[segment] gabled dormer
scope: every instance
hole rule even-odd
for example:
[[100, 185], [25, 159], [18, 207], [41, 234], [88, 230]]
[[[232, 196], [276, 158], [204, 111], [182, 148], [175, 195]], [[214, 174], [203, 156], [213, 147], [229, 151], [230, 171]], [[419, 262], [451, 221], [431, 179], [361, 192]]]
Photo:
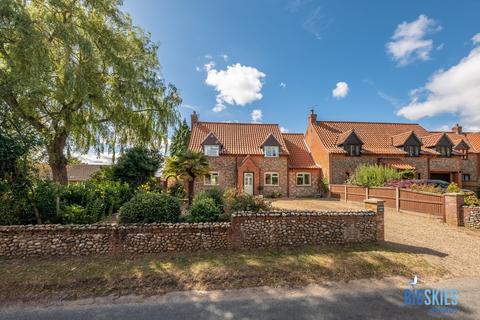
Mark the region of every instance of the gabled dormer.
[[222, 148], [222, 144], [221, 143], [218, 139], [213, 132], [210, 132], [201, 144], [202, 145], [203, 151], [206, 156], [210, 156], [214, 157], [218, 156], [221, 152]]
[[423, 144], [420, 138], [416, 135], [414, 131], [409, 131], [392, 137], [392, 145], [398, 148], [402, 148], [409, 155], [407, 156], [416, 157], [420, 156], [421, 148]]
[[441, 156], [446, 157], [451, 157], [454, 144], [448, 136], [444, 133], [438, 133], [422, 137], [422, 141], [425, 147], [432, 149], [438, 152]]
[[275, 138], [273, 134], [269, 134], [262, 144], [261, 147], [264, 153], [265, 158], [266, 157], [278, 157], [280, 153], [280, 149], [281, 145], [277, 139]]
[[459, 139], [461, 140], [455, 142], [454, 149], [457, 152], [461, 153], [462, 157], [462, 159], [467, 160], [468, 158], [468, 152], [470, 148], [470, 147], [463, 139]]
[[363, 142], [361, 139], [353, 129], [340, 133], [337, 142], [337, 146], [342, 147], [346, 151], [349, 156], [360, 156], [362, 151]]

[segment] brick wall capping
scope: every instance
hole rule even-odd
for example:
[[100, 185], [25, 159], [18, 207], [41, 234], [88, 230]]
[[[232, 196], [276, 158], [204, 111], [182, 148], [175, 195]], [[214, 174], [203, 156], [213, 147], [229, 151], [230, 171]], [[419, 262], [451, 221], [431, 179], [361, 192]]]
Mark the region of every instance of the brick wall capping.
[[231, 218], [240, 217], [286, 217], [293, 216], [297, 217], [308, 216], [374, 216], [375, 212], [368, 210], [347, 210], [337, 211], [331, 210], [319, 211], [309, 210], [311, 211], [301, 210], [271, 210], [267, 212], [261, 212], [241, 211], [233, 214]]
[[384, 200], [375, 198], [371, 198], [364, 200], [364, 203], [373, 204], [381, 204], [385, 202]]
[[464, 196], [464, 194], [462, 193], [446, 193], [443, 195], [448, 196]]

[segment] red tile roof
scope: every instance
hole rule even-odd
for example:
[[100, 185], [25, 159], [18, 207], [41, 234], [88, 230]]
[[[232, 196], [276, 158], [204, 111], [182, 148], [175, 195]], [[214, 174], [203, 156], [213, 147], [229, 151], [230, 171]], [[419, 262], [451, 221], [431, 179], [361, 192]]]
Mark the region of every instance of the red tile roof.
[[306, 169], [309, 168], [321, 168], [316, 165], [306, 144], [303, 134], [291, 133], [282, 133], [283, 137], [285, 141], [287, 147], [290, 153], [289, 160], [289, 167], [292, 168]]
[[404, 135], [413, 131], [419, 138], [430, 134], [427, 130], [417, 124], [395, 123], [359, 122], [325, 121], [318, 121], [314, 127], [321, 141], [330, 153], [346, 153], [343, 148], [337, 146], [339, 138], [347, 131], [354, 130], [358, 137], [364, 142], [363, 149], [363, 154], [388, 154], [403, 155], [407, 153], [401, 148], [395, 147], [392, 143], [392, 137], [400, 135]]
[[410, 164], [399, 158], [382, 158], [384, 159], [380, 159], [380, 163], [384, 164], [386, 166], [397, 169], [402, 170], [407, 170], [411, 169], [413, 170], [416, 168]]
[[196, 152], [201, 152], [202, 148], [201, 144], [210, 132], [214, 133], [218, 140], [223, 145], [222, 154], [239, 155], [244, 155], [248, 154], [255, 155], [262, 155], [263, 151], [261, 147], [263, 142], [268, 138], [270, 134], [280, 143], [280, 155], [289, 155], [288, 150], [279, 127], [277, 124], [262, 124], [240, 123], [206, 122], [198, 122], [193, 125], [191, 137], [189, 143], [189, 149]]

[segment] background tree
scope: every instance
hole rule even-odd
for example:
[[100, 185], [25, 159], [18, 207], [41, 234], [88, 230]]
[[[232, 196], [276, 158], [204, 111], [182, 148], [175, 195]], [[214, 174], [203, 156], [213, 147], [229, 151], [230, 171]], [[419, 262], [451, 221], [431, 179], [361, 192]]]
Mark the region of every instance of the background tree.
[[0, 4], [0, 109], [7, 109], [17, 118], [28, 123], [42, 140], [55, 181], [67, 184], [65, 148], [68, 143], [75, 151], [86, 152], [92, 147], [99, 153], [106, 147], [113, 149], [119, 145], [161, 145], [166, 139], [168, 127], [178, 121], [178, 106], [181, 101], [174, 86], [165, 84], [159, 77], [158, 47], [142, 29], [133, 25], [129, 16], [120, 10], [121, 0], [72, 1], [18, 0], [2, 0]]
[[188, 203], [191, 204], [193, 197], [194, 189], [194, 185], [196, 178], [206, 175], [209, 171], [209, 166], [208, 161], [206, 157], [203, 153], [198, 153], [187, 151], [177, 156], [173, 156], [168, 158], [164, 169], [164, 176], [173, 176], [184, 179], [188, 179]]
[[188, 125], [185, 119], [184, 119], [182, 123], [177, 127], [175, 129], [172, 139], [170, 150], [170, 155], [173, 156], [177, 156], [187, 151], [189, 141], [190, 137], [190, 130]]
[[122, 182], [128, 183], [130, 187], [135, 188], [151, 179], [160, 166], [162, 159], [156, 151], [150, 150], [144, 147], [135, 147], [130, 149], [129, 149], [121, 156], [113, 167], [113, 178]]

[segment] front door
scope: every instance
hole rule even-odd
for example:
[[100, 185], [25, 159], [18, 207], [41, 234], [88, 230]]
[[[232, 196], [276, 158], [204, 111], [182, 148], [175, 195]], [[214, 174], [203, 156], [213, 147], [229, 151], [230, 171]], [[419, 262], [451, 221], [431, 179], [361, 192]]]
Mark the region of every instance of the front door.
[[243, 184], [244, 184], [243, 188], [244, 192], [248, 194], [253, 195], [253, 173], [249, 172], [245, 172], [244, 175]]

